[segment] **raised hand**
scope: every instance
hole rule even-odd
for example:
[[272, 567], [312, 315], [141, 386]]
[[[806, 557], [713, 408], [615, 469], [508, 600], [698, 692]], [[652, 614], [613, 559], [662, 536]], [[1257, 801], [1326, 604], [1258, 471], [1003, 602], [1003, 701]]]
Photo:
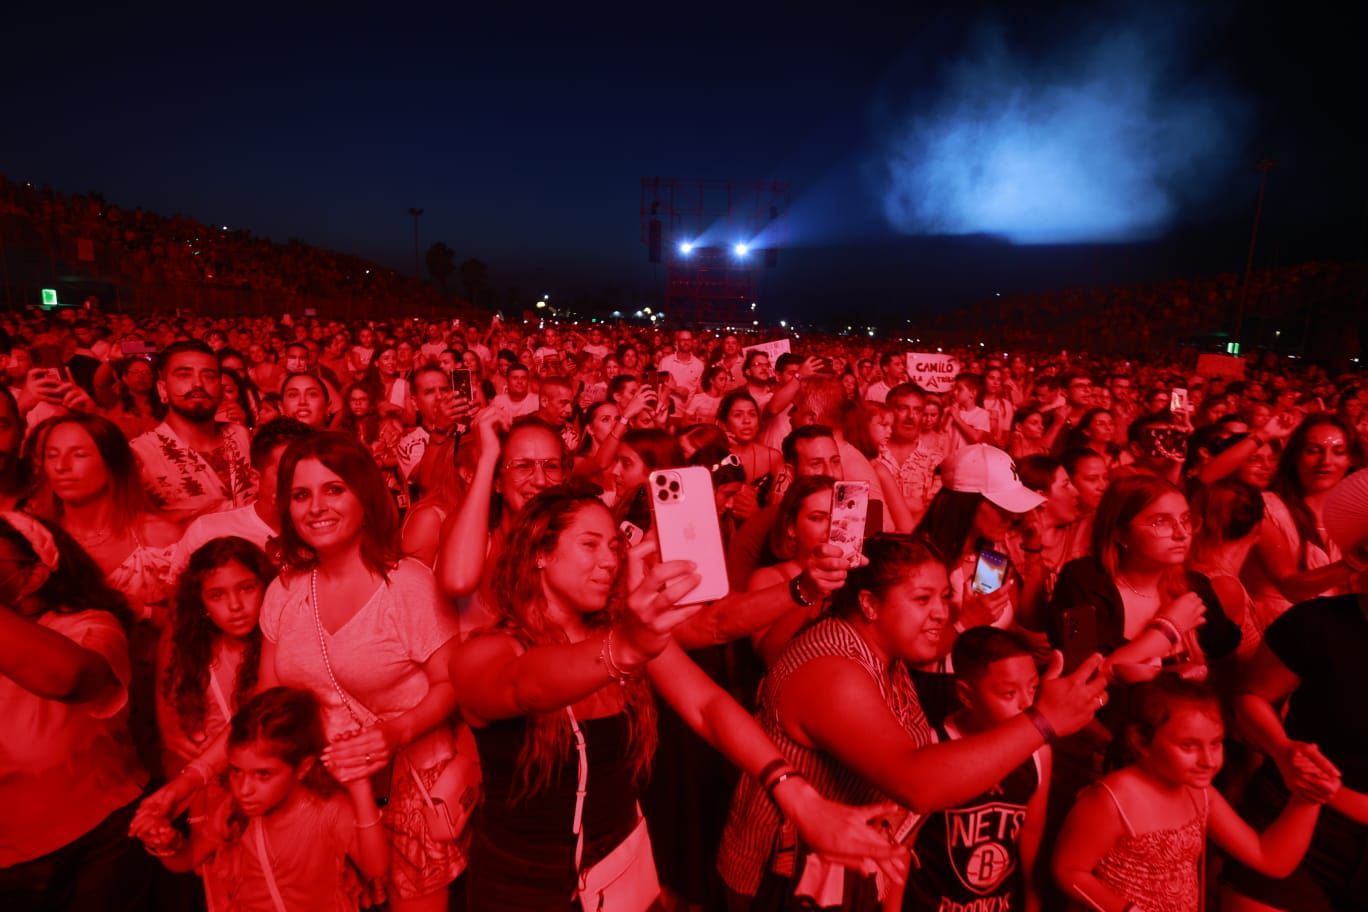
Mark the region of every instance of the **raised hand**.
[[614, 629], [620, 634], [627, 662], [631, 664], [644, 663], [659, 654], [668, 643], [672, 630], [695, 615], [704, 607], [703, 603], [676, 608], [675, 604], [702, 581], [693, 561], [671, 561], [648, 564], [647, 559], [659, 550], [655, 541], [648, 539], [629, 551], [628, 579], [631, 590], [627, 600], [627, 611]]
[[1095, 714], [1107, 701], [1107, 680], [1099, 671], [1104, 659], [1098, 654], [1091, 655], [1070, 675], [1061, 677], [1064, 656], [1056, 650], [1042, 680], [1035, 706], [1059, 735], [1068, 735], [1080, 730], [1092, 720]]

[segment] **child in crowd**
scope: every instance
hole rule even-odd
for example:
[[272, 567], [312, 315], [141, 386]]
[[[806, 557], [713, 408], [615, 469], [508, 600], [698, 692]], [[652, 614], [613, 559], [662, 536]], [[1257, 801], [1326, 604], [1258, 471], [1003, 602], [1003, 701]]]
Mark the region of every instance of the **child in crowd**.
[[349, 889], [345, 866], [350, 858], [368, 878], [382, 877], [388, 867], [388, 844], [368, 778], [347, 783], [345, 797], [317, 759], [326, 745], [318, 702], [309, 692], [277, 686], [257, 695], [233, 717], [228, 743], [228, 783], [231, 799], [188, 841], [165, 820], [138, 833], [149, 851], [173, 871], [199, 870], [204, 880], [209, 907], [216, 912], [310, 910], [341, 912], [359, 908], [355, 892]]
[[[907, 911], [968, 912], [1024, 909], [1039, 912], [1041, 903], [1032, 878], [1044, 825], [1050, 773], [1050, 748], [1043, 746], [996, 785], [972, 799], [920, 819], [911, 843], [918, 864], [910, 871], [901, 908]], [[975, 627], [960, 635], [953, 648], [952, 659], [956, 674], [956, 691], [963, 707], [935, 728], [940, 741], [976, 735], [1020, 714], [1034, 702], [1040, 677], [1034, 656], [1026, 642], [1013, 633], [990, 627]]]
[[[158, 653], [157, 716], [165, 752], [163, 768], [173, 775], [196, 761], [202, 751], [219, 736], [256, 687], [261, 645], [258, 616], [265, 591], [276, 570], [262, 551], [246, 539], [225, 536], [208, 542], [195, 551], [177, 582], [172, 623], [161, 640]], [[197, 795], [188, 815], [193, 829], [202, 824], [210, 812], [223, 801], [227, 794], [214, 784]]]
[[1247, 866], [1274, 877], [1287, 877], [1305, 854], [1323, 803], [1340, 785], [1322, 768], [1309, 765], [1299, 771], [1299, 783], [1279, 817], [1260, 835], [1244, 822], [1210, 783], [1222, 767], [1225, 730], [1218, 699], [1206, 685], [1166, 673], [1134, 690], [1132, 717], [1126, 732], [1135, 762], [1101, 779], [1096, 786], [1082, 792], [1065, 822], [1053, 861], [1054, 874], [1064, 892], [1087, 908], [1107, 912], [1196, 912], [1204, 906], [1205, 848], [1208, 834], [1220, 848]]

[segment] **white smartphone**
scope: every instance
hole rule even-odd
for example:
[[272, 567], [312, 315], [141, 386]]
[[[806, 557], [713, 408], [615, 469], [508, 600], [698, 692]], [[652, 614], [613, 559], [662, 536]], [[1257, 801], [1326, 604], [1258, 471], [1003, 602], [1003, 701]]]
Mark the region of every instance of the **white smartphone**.
[[1181, 413], [1185, 413], [1190, 410], [1189, 401], [1189, 394], [1187, 388], [1174, 388], [1171, 392], [1170, 411], [1176, 414]]
[[845, 559], [853, 566], [858, 562], [865, 534], [869, 502], [869, 483], [858, 481], [839, 481], [834, 483], [828, 537], [828, 542], [840, 548]]
[[726, 597], [729, 591], [725, 557], [718, 518], [711, 473], [706, 467], [696, 466], [651, 472], [648, 481], [654, 526], [658, 534], [660, 556], [663, 561], [689, 560], [695, 563], [703, 580], [680, 600], [679, 604], [694, 604]]
[[389, 399], [390, 404], [403, 408], [407, 403], [409, 392], [409, 385], [407, 380], [403, 378], [396, 378], [393, 382], [390, 392]]

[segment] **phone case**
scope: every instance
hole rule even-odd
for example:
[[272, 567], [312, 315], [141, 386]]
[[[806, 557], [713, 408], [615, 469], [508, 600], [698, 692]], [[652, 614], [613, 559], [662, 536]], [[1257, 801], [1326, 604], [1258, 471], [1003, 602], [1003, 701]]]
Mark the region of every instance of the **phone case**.
[[451, 380], [454, 392], [458, 395], [463, 397], [467, 400], [472, 400], [473, 396], [471, 372], [466, 369], [457, 369], [452, 372]]
[[974, 591], [984, 594], [992, 593], [1002, 586], [1005, 581], [1009, 560], [1007, 556], [995, 551], [985, 549], [979, 551], [972, 585]]
[[389, 402], [394, 405], [402, 408], [406, 405], [409, 393], [408, 383], [404, 378], [399, 378], [394, 380], [389, 397]]
[[869, 499], [869, 482], [839, 481], [834, 484], [828, 538], [828, 542], [842, 549], [843, 557], [853, 566], [858, 561], [865, 533]]
[[682, 605], [714, 600], [727, 596], [729, 588], [722, 538], [718, 519], [711, 474], [706, 467], [696, 466], [651, 472], [647, 482], [658, 541], [661, 560], [689, 560], [694, 562], [703, 580], [678, 602]]

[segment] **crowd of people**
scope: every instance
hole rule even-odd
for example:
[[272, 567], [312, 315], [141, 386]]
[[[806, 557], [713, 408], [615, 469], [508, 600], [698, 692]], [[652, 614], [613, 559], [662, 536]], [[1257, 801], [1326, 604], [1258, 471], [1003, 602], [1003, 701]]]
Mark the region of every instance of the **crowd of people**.
[[378, 307], [414, 306], [418, 301], [437, 300], [435, 289], [412, 277], [356, 256], [344, 254], [294, 240], [282, 243], [258, 237], [238, 227], [206, 224], [185, 215], [162, 215], [140, 208], [124, 208], [95, 193], [64, 195], [44, 186], [15, 182], [0, 174], [0, 215], [18, 218], [40, 242], [53, 274], [82, 275], [130, 288], [220, 288], [245, 289], [278, 301], [300, 296], [364, 298]]
[[[912, 381], [902, 344], [850, 336], [789, 336], [787, 353], [707, 328], [408, 319], [349, 324], [322, 316], [132, 318], [73, 309], [0, 317], [0, 901], [3, 909], [422, 910], [858, 910], [1171, 912], [1362, 909], [1368, 858], [1368, 718], [1352, 696], [1368, 689], [1368, 383], [1302, 362], [1248, 357], [1242, 377], [1202, 376], [1191, 363], [1062, 352], [958, 350], [959, 371], [936, 392]], [[668, 548], [660, 506], [688, 470], [712, 481], [681, 535], [723, 542], [717, 566]], [[701, 580], [726, 576], [728, 595], [695, 598]]]

